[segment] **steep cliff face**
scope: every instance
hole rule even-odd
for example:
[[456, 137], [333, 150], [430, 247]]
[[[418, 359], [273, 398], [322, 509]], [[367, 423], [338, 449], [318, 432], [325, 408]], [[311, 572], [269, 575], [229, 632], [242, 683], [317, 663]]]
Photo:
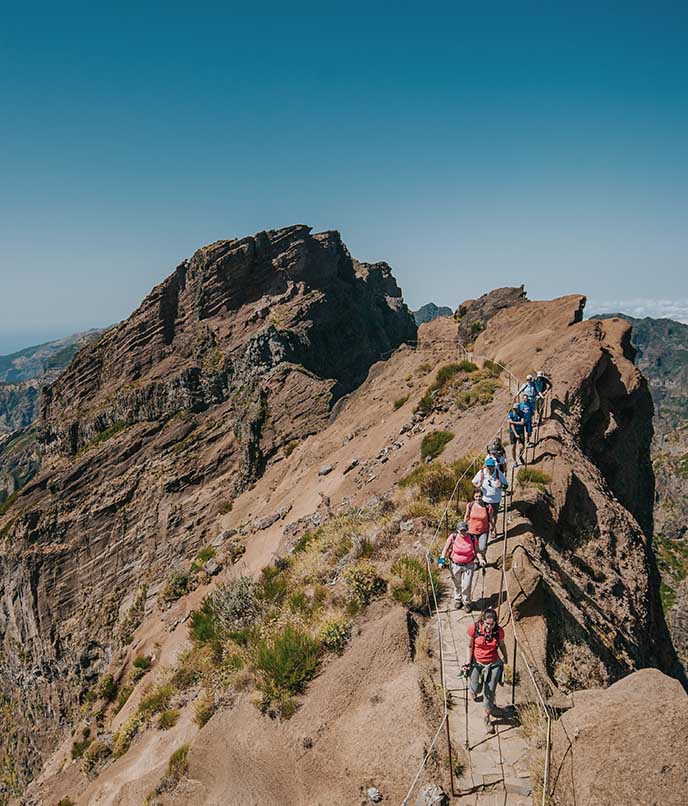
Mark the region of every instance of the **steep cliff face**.
[[312, 235], [307, 227], [297, 226], [234, 241], [221, 241], [199, 250], [151, 293], [130, 318], [78, 353], [69, 368], [44, 394], [36, 430], [42, 466], [0, 516], [0, 631], [2, 646], [0, 686], [9, 699], [3, 714], [5, 734], [14, 736], [13, 771], [20, 780], [35, 770], [88, 690], [123, 644], [122, 623], [139, 595], [159, 591], [161, 579], [209, 539], [209, 525], [240, 491], [256, 481], [281, 450], [326, 425], [333, 402], [363, 381], [371, 364], [407, 339], [415, 339], [416, 328], [387, 264], [354, 264], [337, 232]]
[[542, 458], [535, 467], [544, 470], [552, 481], [545, 493], [535, 486], [515, 505], [529, 521], [523, 531], [530, 536], [513, 567], [515, 589], [523, 591], [518, 607], [524, 618], [530, 617], [543, 668], [547, 668], [553, 692], [559, 686], [565, 690], [610, 683], [637, 667], [656, 665], [671, 675], [679, 671], [661, 607], [657, 567], [651, 549], [654, 482], [650, 457], [653, 406], [646, 382], [632, 361], [628, 323], [618, 320], [580, 322], [584, 297], [567, 297], [551, 303], [534, 303], [499, 313], [476, 345], [522, 375], [542, 368], [554, 381], [552, 416], [541, 429]]

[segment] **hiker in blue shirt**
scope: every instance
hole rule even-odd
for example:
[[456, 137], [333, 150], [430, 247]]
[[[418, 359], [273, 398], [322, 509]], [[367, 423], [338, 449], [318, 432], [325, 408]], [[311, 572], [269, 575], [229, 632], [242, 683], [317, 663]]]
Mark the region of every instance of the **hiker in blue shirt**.
[[[525, 449], [525, 421], [519, 403], [514, 403], [508, 415], [509, 425], [509, 433], [512, 455], [512, 459], [514, 463], [514, 467], [518, 467], [521, 463], [524, 447]], [[520, 451], [517, 459], [517, 444], [520, 445]]]
[[527, 434], [527, 443], [526, 447], [531, 447], [532, 421], [534, 410], [534, 404], [526, 393], [524, 393], [519, 408], [523, 416], [525, 426], [525, 430]]

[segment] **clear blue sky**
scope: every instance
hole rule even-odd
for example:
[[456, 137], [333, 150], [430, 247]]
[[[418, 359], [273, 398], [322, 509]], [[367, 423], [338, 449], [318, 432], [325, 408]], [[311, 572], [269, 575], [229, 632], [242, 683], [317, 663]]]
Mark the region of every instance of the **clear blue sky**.
[[4, 9], [0, 33], [0, 273], [0, 353], [87, 327], [108, 324], [127, 316], [151, 287], [203, 243], [299, 222], [339, 230], [356, 258], [390, 262], [412, 308], [430, 300], [450, 306], [498, 285], [525, 283], [533, 299], [580, 290], [608, 308], [617, 300], [688, 315], [688, 14], [685, 3], [504, 3], [477, 12], [479, 4], [345, 3], [345, 13], [323, 14], [321, 5], [263, 5], [260, 17], [235, 13], [231, 4], [148, 4], [18, 4]]

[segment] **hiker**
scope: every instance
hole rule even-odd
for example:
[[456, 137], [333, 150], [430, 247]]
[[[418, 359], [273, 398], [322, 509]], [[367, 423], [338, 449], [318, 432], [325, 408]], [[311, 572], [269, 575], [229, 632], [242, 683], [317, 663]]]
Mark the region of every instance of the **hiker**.
[[489, 531], [496, 532], [496, 524], [495, 509], [493, 505], [484, 501], [482, 491], [479, 489], [474, 491], [473, 500], [467, 504], [464, 518], [468, 525], [468, 533], [476, 545], [476, 558], [480, 566], [483, 568], [487, 565], [486, 552]]
[[508, 486], [506, 477], [497, 466], [495, 459], [491, 456], [487, 456], [484, 463], [484, 467], [479, 470], [472, 480], [472, 484], [475, 489], [482, 491], [482, 498], [485, 503], [492, 504], [496, 512], [499, 508], [500, 503], [503, 490]]
[[534, 383], [537, 393], [538, 393], [536, 405], [538, 414], [541, 414], [544, 408], [545, 397], [547, 393], [552, 387], [552, 383], [550, 379], [546, 377], [543, 371], [538, 371]]
[[495, 705], [496, 687], [502, 680], [504, 665], [508, 663], [508, 655], [504, 637], [504, 629], [498, 626], [496, 611], [487, 608], [478, 621], [468, 628], [468, 642], [466, 662], [462, 669], [469, 677], [469, 683], [473, 699], [476, 702], [482, 690], [486, 727], [488, 734], [495, 734], [495, 729], [490, 716], [500, 716], [500, 709]]
[[494, 458], [500, 471], [506, 476], [507, 463], [505, 450], [500, 437], [496, 437], [491, 444], [487, 446], [487, 453]]
[[526, 396], [531, 404], [533, 410], [535, 409], [536, 401], [538, 394], [534, 379], [532, 374], [528, 374], [525, 382], [519, 390], [519, 395]]
[[[508, 415], [509, 425], [509, 432], [512, 456], [514, 467], [517, 467], [523, 463], [523, 452], [525, 448], [525, 420], [519, 403], [514, 403]], [[517, 456], [517, 445], [520, 445], [520, 449]]]
[[527, 442], [526, 447], [531, 447], [532, 443], [532, 438], [534, 405], [526, 393], [522, 397], [522, 401], [519, 405], [519, 408], [523, 416], [527, 438]]
[[449, 568], [454, 588], [454, 604], [457, 609], [464, 607], [469, 613], [472, 609], [471, 594], [473, 575], [475, 568], [475, 547], [472, 539], [468, 532], [468, 525], [464, 520], [457, 524], [457, 531], [449, 535], [440, 558], [440, 565], [444, 565], [446, 560], [451, 560]]

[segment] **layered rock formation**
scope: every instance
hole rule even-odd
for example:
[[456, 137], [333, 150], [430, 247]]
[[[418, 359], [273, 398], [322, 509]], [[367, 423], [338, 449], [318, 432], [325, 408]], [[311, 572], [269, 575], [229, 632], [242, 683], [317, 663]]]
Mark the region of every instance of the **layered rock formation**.
[[335, 231], [314, 235], [303, 225], [203, 247], [154, 290], [130, 318], [78, 353], [65, 373], [44, 394], [36, 430], [42, 467], [0, 517], [0, 635], [3, 647], [0, 684], [8, 699], [3, 728], [15, 738], [11, 773], [20, 781], [35, 771], [89, 688], [107, 666], [119, 644], [115, 632], [138, 592], [150, 588], [209, 537], [209, 525], [234, 497], [258, 479], [278, 451], [325, 426], [334, 402], [362, 382], [371, 364], [417, 334], [415, 325], [387, 264], [356, 264]]

